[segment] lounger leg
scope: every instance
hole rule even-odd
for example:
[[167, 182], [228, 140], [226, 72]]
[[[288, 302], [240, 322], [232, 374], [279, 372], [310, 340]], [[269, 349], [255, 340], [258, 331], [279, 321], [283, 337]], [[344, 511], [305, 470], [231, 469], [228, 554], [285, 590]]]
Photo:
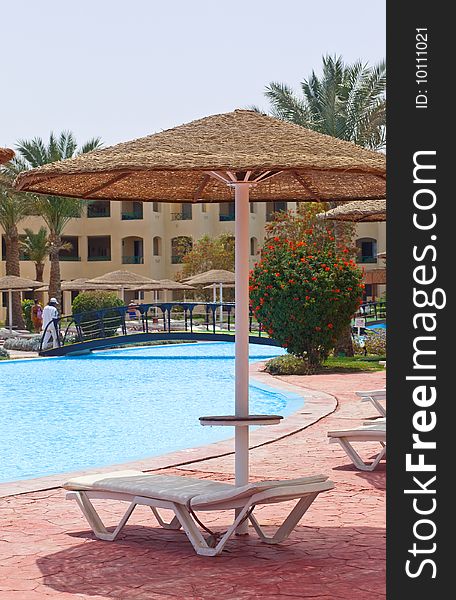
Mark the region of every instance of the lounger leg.
[[215, 547], [210, 547], [200, 531], [187, 508], [182, 505], [175, 505], [174, 508], [175, 513], [194, 548], [198, 555], [213, 557], [219, 555], [223, 550], [228, 540], [234, 533], [241, 522], [245, 517], [250, 507], [248, 502], [239, 512], [232, 524], [218, 542]]
[[151, 506], [152, 507], [150, 507], [154, 515], [160, 526], [166, 529], [174, 530], [178, 530], [181, 528], [181, 524], [176, 516], [169, 522], [171, 523], [166, 523], [162, 518], [156, 508]]
[[340, 444], [354, 464], [359, 470], [368, 471], [373, 471], [384, 457], [386, 454], [386, 446], [384, 446], [373, 462], [370, 464], [365, 463], [360, 456], [355, 450], [351, 444], [346, 440], [342, 438], [335, 438]]
[[372, 403], [377, 410], [381, 415], [381, 416], [386, 417], [386, 410], [384, 407], [377, 398], [371, 397], [370, 398], [370, 399]]
[[136, 506], [136, 503], [131, 503], [114, 531], [112, 533], [108, 531], [102, 521], [94, 507], [84, 492], [76, 492], [75, 494], [76, 500], [80, 508], [96, 537], [106, 541], [114, 541], [127, 522], [129, 518]]
[[251, 514], [249, 518], [252, 524], [262, 541], [269, 544], [277, 544], [287, 539], [298, 523], [316, 498], [319, 493], [313, 493], [302, 497], [292, 510], [273, 536], [266, 536], [256, 518]]

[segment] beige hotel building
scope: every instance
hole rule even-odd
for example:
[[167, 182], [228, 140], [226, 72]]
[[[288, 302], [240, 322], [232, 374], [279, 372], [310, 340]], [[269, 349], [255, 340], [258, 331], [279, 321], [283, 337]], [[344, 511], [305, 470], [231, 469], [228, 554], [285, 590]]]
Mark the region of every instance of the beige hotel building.
[[[225, 233], [234, 233], [234, 203], [189, 203], [173, 204], [157, 202], [111, 201], [93, 201], [86, 207], [83, 217], [72, 220], [65, 230], [64, 241], [71, 242], [71, 251], [61, 252], [61, 273], [63, 281], [82, 277], [93, 278], [113, 270], [124, 269], [155, 279], [174, 278], [181, 269], [180, 242], [183, 237], [190, 243], [207, 234], [212, 237]], [[383, 266], [384, 262], [377, 258], [377, 253], [386, 250], [386, 232], [384, 223], [366, 223], [357, 225], [358, 260], [367, 270]], [[258, 203], [252, 202], [250, 206], [250, 264], [254, 263], [264, 240], [266, 222], [270, 221], [275, 211], [296, 209], [296, 203], [278, 202]], [[39, 217], [30, 217], [21, 222], [20, 235], [26, 227], [36, 231], [43, 223]], [[35, 270], [33, 262], [24, 259], [21, 263], [21, 276], [35, 279]], [[0, 276], [5, 275], [5, 243], [2, 235]], [[71, 313], [71, 294], [65, 294], [63, 313]], [[6, 294], [2, 294], [0, 313], [0, 319], [5, 320]], [[381, 294], [383, 287], [377, 285], [378, 289], [366, 289], [366, 296], [370, 297]], [[139, 295], [127, 291], [125, 298], [127, 302]], [[152, 301], [152, 293], [145, 292], [142, 297], [147, 301]], [[47, 261], [44, 276], [46, 282], [49, 277], [49, 262]], [[26, 296], [33, 297], [33, 291]]]

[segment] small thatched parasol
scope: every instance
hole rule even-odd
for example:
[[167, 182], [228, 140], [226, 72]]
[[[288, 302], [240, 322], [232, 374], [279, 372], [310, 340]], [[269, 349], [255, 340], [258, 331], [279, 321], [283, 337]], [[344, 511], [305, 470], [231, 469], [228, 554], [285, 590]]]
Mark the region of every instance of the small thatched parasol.
[[8, 275], [0, 278], [0, 291], [8, 291], [8, 306], [9, 328], [10, 332], [12, 332], [12, 291], [24, 291], [41, 287], [44, 283], [33, 280], [12, 275]]
[[216, 270], [212, 269], [207, 271], [191, 277], [185, 279], [184, 281], [190, 285], [199, 285], [226, 284], [224, 283], [235, 284], [235, 273], [227, 270]]
[[14, 156], [14, 151], [8, 148], [6, 148], [0, 147], [0, 164], [3, 164], [11, 160]]
[[[383, 154], [370, 151], [348, 142], [252, 111], [239, 110], [209, 117], [146, 137], [43, 166], [23, 173], [17, 178], [15, 185], [18, 190], [88, 199], [133, 200], [175, 202], [189, 201], [214, 202], [235, 201], [236, 274], [235, 413], [243, 422], [235, 427], [236, 485], [245, 485], [248, 481], [249, 435], [249, 383], [249, 201], [335, 201], [379, 199], [385, 197], [386, 158]], [[237, 531], [246, 527], [246, 522]]]
[[365, 272], [363, 276], [363, 282], [366, 284], [382, 285], [386, 284], [386, 274], [387, 270], [383, 268], [379, 268], [377, 269], [373, 269]]
[[62, 282], [61, 287], [62, 291], [90, 291], [103, 289], [108, 290], [114, 290], [118, 288], [116, 286], [112, 287], [106, 284], [99, 284], [90, 283], [88, 278], [79, 278], [74, 280], [64, 281]]
[[235, 283], [235, 273], [227, 270], [215, 270], [213, 269], [184, 280], [191, 285], [209, 285], [213, 290], [213, 302], [217, 302], [217, 283], [219, 286], [219, 293], [220, 311], [219, 318], [221, 327], [223, 323], [223, 309], [222, 305], [223, 301], [223, 285], [227, 284], [231, 285]]
[[357, 222], [379, 222], [386, 221], [386, 199], [379, 200], [370, 200], [350, 202], [336, 207], [326, 212], [316, 215], [319, 219], [340, 221]]
[[85, 283], [96, 285], [101, 285], [105, 290], [107, 285], [112, 289], [116, 289], [120, 290], [122, 299], [124, 299], [124, 293], [125, 289], [137, 289], [137, 286], [154, 284], [158, 283], [157, 281], [147, 277], [125, 270], [117, 270], [89, 280]]
[[132, 289], [143, 291], [149, 291], [172, 290], [193, 290], [196, 288], [186, 283], [174, 281], [169, 279], [165, 279], [149, 284], [136, 286]]

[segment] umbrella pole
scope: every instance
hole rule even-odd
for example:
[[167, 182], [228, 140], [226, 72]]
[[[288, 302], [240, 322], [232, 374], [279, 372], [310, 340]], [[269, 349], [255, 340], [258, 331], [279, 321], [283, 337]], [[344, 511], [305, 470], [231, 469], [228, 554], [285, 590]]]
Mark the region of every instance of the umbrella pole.
[[[241, 417], [247, 417], [249, 413], [249, 293], [249, 263], [248, 259], [249, 245], [249, 182], [238, 182], [233, 184], [235, 192], [235, 320], [235, 415]], [[235, 486], [242, 486], [247, 484], [249, 479], [249, 426], [235, 426]], [[238, 534], [247, 532], [248, 523], [244, 522], [237, 530]]]
[[219, 295], [220, 305], [220, 327], [221, 331], [223, 327], [223, 305], [222, 307], [223, 301], [223, 283], [220, 283]]
[[9, 330], [11, 334], [12, 332], [12, 324], [13, 316], [12, 307], [12, 289], [9, 289], [8, 292], [8, 305], [9, 325]]

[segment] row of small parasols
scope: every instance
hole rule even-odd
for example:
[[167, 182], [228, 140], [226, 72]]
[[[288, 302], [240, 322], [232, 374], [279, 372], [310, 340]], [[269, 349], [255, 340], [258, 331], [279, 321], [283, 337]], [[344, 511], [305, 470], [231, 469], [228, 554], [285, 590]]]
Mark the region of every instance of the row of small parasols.
[[[223, 286], [234, 287], [235, 273], [225, 270], [211, 270], [188, 278], [182, 282], [175, 281], [168, 279], [156, 280], [125, 270], [116, 270], [93, 279], [81, 278], [62, 282], [61, 291], [119, 290], [122, 298], [126, 290], [143, 291], [151, 291], [174, 290], [191, 291], [202, 287], [206, 289], [214, 288], [214, 301], [216, 301], [216, 289], [219, 285], [220, 295], [220, 304], [223, 300]], [[7, 291], [9, 295], [8, 301], [9, 313], [9, 327], [12, 332], [12, 292], [34, 290], [38, 292], [44, 292], [48, 290], [48, 286], [38, 281], [26, 278], [9, 275], [0, 279], [0, 291]]]

